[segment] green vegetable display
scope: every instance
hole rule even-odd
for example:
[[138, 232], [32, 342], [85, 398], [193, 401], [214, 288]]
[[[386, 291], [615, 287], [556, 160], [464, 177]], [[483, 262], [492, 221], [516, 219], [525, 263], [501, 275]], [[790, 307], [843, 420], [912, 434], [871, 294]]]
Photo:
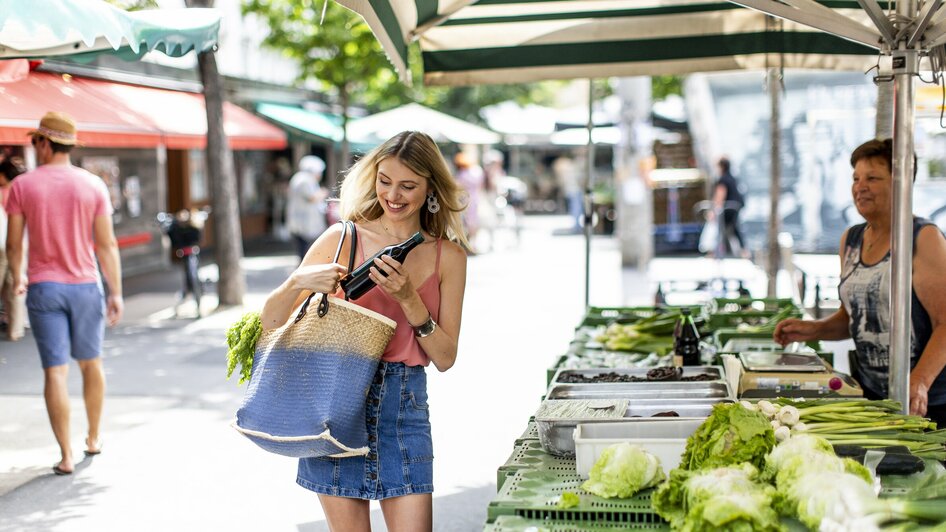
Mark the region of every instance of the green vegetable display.
[[594, 338], [609, 350], [616, 351], [627, 351], [645, 353], [655, 352], [659, 355], [665, 355], [673, 349], [673, 330], [679, 315], [675, 313], [667, 315], [656, 315], [642, 319], [632, 324], [613, 323], [607, 327], [603, 333]]
[[884, 523], [908, 520], [943, 522], [946, 518], [946, 506], [940, 501], [910, 501], [895, 499], [878, 499], [873, 488], [873, 479], [867, 468], [849, 459], [836, 457], [826, 439], [811, 435], [796, 435], [781, 443], [766, 457], [766, 468], [763, 479], [774, 480], [778, 495], [775, 506], [783, 515], [796, 517], [812, 530], [878, 530]]
[[582, 489], [604, 498], [629, 498], [643, 489], [655, 486], [666, 478], [657, 457], [643, 450], [640, 446], [622, 442], [606, 448], [591, 469], [588, 480], [582, 484]]
[[675, 530], [696, 531], [724, 530], [747, 531], [783, 531], [778, 514], [772, 509], [776, 493], [772, 486], [757, 482], [758, 470], [749, 463], [720, 468], [691, 471], [676, 469], [670, 472], [669, 481], [661, 485], [651, 498], [656, 512], [669, 521]]
[[714, 405], [711, 415], [688, 439], [680, 467], [691, 470], [720, 467], [747, 462], [760, 469], [764, 466], [765, 457], [775, 445], [774, 432], [768, 419], [760, 412], [748, 409], [738, 403], [720, 404]]
[[240, 374], [239, 385], [250, 379], [252, 369], [254, 354], [257, 342], [262, 332], [262, 328], [259, 312], [252, 311], [246, 313], [227, 330], [227, 343], [228, 347], [227, 358], [228, 363], [227, 378], [229, 379], [238, 365], [240, 365]]
[[[903, 445], [907, 447], [913, 455], [939, 460], [946, 460], [946, 430], [937, 430], [934, 422], [918, 416], [900, 414], [900, 403], [892, 400], [852, 400], [848, 401], [828, 400], [794, 400], [785, 398], [776, 400], [772, 407], [776, 409], [773, 415], [777, 417], [780, 409], [792, 407], [798, 411], [799, 423], [792, 426], [793, 434], [800, 427], [801, 432], [817, 435], [835, 444], [856, 445], [867, 448]], [[759, 401], [758, 408], [765, 411], [763, 401]]]

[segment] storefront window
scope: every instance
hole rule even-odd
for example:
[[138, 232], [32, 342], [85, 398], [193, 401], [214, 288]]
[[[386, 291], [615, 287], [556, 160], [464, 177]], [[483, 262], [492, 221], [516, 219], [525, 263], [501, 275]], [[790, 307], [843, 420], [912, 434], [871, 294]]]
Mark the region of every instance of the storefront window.
[[189, 150], [189, 157], [190, 181], [190, 201], [193, 203], [202, 203], [209, 200], [208, 185], [205, 154], [203, 150]]
[[113, 210], [113, 220], [116, 224], [122, 221], [123, 209], [123, 196], [121, 186], [119, 163], [118, 157], [106, 156], [87, 156], [81, 158], [81, 166], [91, 173], [100, 177], [107, 186]]

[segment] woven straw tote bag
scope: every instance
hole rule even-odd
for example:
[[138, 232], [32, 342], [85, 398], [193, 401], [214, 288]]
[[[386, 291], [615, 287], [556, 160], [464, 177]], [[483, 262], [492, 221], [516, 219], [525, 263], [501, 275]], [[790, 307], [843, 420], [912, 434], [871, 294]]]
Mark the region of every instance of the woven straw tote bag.
[[[295, 319], [280, 328], [263, 332], [256, 347], [250, 381], [234, 424], [235, 428], [265, 450], [289, 457], [340, 457], [368, 454], [368, 440], [365, 415], [366, 397], [384, 350], [393, 335], [396, 324], [393, 320], [347, 301], [324, 294], [312, 294], [302, 305]], [[335, 258], [336, 263], [347, 233], [351, 234], [352, 241], [349, 268], [351, 272], [357, 245], [357, 234], [353, 223], [345, 221]], [[320, 297], [317, 312], [307, 312], [316, 295]]]

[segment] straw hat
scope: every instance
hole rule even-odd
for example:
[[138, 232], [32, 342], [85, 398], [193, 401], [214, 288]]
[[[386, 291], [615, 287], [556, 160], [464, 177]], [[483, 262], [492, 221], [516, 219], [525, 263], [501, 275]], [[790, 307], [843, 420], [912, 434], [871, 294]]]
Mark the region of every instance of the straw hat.
[[39, 126], [36, 130], [31, 131], [27, 134], [32, 137], [44, 137], [55, 143], [65, 145], [77, 145], [77, 129], [76, 124], [72, 117], [64, 113], [50, 111], [46, 113], [40, 121]]

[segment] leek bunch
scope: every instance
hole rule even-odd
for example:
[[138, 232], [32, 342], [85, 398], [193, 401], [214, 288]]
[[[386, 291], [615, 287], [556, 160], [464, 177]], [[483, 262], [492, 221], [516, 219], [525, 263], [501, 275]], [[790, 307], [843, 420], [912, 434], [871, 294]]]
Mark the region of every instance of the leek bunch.
[[603, 333], [595, 337], [596, 341], [602, 344], [606, 349], [614, 351], [627, 351], [643, 353], [656, 353], [661, 356], [671, 352], [673, 348], [673, 332], [675, 324], [679, 318], [679, 314], [670, 314], [668, 315], [654, 315], [630, 324], [613, 323], [606, 328]]
[[782, 441], [791, 433], [801, 432], [819, 436], [834, 444], [856, 445], [867, 448], [904, 445], [916, 456], [946, 461], [946, 430], [936, 430], [936, 423], [919, 416], [900, 414], [900, 403], [892, 400], [796, 400], [781, 398], [772, 403], [760, 400], [755, 407], [772, 420], [777, 440]]

